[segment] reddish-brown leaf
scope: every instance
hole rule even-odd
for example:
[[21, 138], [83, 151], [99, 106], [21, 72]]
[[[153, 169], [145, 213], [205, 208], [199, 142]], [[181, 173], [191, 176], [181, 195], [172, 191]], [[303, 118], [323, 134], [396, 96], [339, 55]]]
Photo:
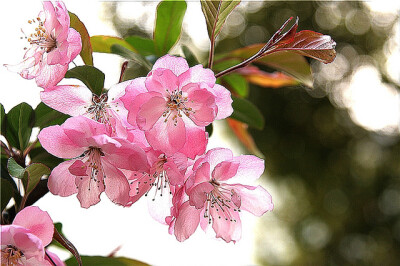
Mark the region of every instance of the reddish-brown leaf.
[[247, 129], [248, 129], [248, 125], [244, 123], [238, 121], [234, 119], [227, 118], [226, 121], [227, 121], [229, 126], [237, 137], [246, 148], [252, 153], [260, 157], [263, 157], [263, 155], [258, 149], [252, 137], [249, 133]]
[[291, 77], [280, 72], [276, 72], [270, 73], [263, 71], [258, 68], [254, 66], [248, 66], [237, 71], [239, 73], [244, 76], [245, 79], [251, 83], [264, 87], [274, 88], [278, 88], [286, 86], [290, 86], [297, 85], [299, 82], [295, 79]]

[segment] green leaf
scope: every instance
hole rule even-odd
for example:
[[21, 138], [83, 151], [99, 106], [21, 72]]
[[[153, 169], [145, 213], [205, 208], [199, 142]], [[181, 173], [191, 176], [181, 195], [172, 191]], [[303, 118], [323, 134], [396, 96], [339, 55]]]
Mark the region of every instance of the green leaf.
[[75, 29], [80, 34], [82, 42], [82, 49], [80, 53], [80, 55], [84, 63], [87, 65], [93, 66], [93, 59], [92, 52], [93, 52], [90, 40], [90, 37], [87, 30], [85, 26], [81, 21], [74, 13], [70, 12], [68, 12], [70, 17], [70, 27]]
[[130, 36], [124, 39], [130, 45], [140, 54], [144, 56], [153, 55], [155, 54], [154, 40], [137, 36]]
[[133, 46], [131, 46], [128, 42], [121, 38], [113, 36], [97, 35], [95, 35], [90, 38], [92, 46], [94, 52], [107, 53], [112, 53], [111, 48], [114, 44], [117, 44], [122, 46], [130, 50], [135, 50]]
[[6, 116], [4, 107], [0, 102], [0, 134], [3, 135], [4, 135], [5, 129]]
[[207, 134], [208, 132], [209, 137], [211, 137], [213, 133], [213, 124], [212, 123], [210, 124], [209, 125], [205, 127]]
[[238, 74], [234, 73], [232, 73], [221, 78], [221, 80], [227, 83], [229, 87], [233, 89], [233, 91], [237, 93], [239, 96], [244, 97], [248, 97], [249, 87], [247, 80], [242, 76]]
[[24, 177], [25, 169], [16, 162], [14, 158], [12, 158], [12, 157], [8, 159], [7, 168], [10, 175], [15, 178], [21, 179]]
[[208, 33], [210, 40], [214, 40], [219, 34], [228, 16], [233, 10], [241, 1], [227, 1], [225, 0], [217, 1], [201, 0], [201, 8], [206, 20]]
[[111, 52], [115, 54], [117, 54], [127, 59], [129, 59], [135, 61], [141, 65], [145, 67], [149, 70], [151, 70], [152, 66], [150, 62], [143, 56], [134, 52], [134, 51], [128, 49], [120, 45], [116, 44], [115, 44], [111, 46]]
[[1, 212], [5, 209], [10, 200], [14, 195], [14, 189], [12, 185], [9, 181], [4, 178], [1, 178]]
[[[136, 260], [123, 257], [111, 257], [91, 256], [81, 256], [82, 261], [83, 265], [87, 265], [106, 266], [148, 266], [149, 264]], [[78, 264], [74, 258], [71, 258], [65, 261], [65, 262], [67, 266], [73, 266], [78, 265]]]
[[104, 87], [104, 82], [105, 76], [103, 72], [96, 68], [92, 66], [88, 66], [86, 65], [84, 66], [78, 66], [72, 69], [68, 70], [65, 76], [65, 78], [74, 78], [78, 79], [84, 83], [94, 94], [99, 95], [100, 95]]
[[186, 11], [187, 6], [186, 2], [182, 1], [167, 1], [165, 0], [158, 4], [157, 8], [156, 19], [156, 23], [153, 37], [154, 41], [155, 51], [158, 56], [161, 56], [168, 53], [173, 46], [175, 45], [179, 38], [181, 33], [183, 18]]
[[36, 107], [35, 112], [35, 116], [36, 118], [35, 125], [33, 126], [37, 127], [42, 128], [54, 125], [58, 125], [62, 124], [65, 120], [69, 118], [70, 116], [57, 111], [49, 107], [42, 102]]
[[29, 194], [36, 186], [44, 175], [50, 175], [51, 170], [46, 165], [39, 163], [33, 163], [26, 167], [25, 172], [29, 174], [23, 178], [23, 181], [25, 185], [26, 189], [26, 193]]
[[186, 59], [190, 67], [191, 66], [192, 66], [200, 64], [198, 60], [191, 50], [188, 47], [184, 45], [181, 46], [182, 52], [183, 52]]
[[34, 126], [35, 115], [31, 106], [26, 103], [21, 103], [11, 109], [8, 113], [6, 117], [5, 136], [10, 145], [22, 151], [27, 147], [31, 135], [33, 124]]
[[233, 101], [232, 106], [234, 110], [232, 115], [229, 117], [245, 123], [252, 127], [256, 128], [257, 129], [262, 130], [264, 126], [264, 118], [260, 111], [259, 110], [254, 104], [247, 100], [242, 98], [239, 98], [232, 96]]
[[37, 146], [30, 151], [29, 155], [31, 159], [31, 162], [36, 163], [42, 163], [51, 168], [52, 169], [65, 160], [62, 159], [54, 156], [49, 153], [38, 143]]

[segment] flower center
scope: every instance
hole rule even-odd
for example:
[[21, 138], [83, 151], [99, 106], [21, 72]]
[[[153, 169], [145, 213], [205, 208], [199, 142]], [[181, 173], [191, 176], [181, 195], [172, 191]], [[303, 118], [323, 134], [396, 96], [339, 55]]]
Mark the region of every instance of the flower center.
[[174, 121], [174, 125], [176, 126], [178, 122], [178, 117], [182, 117], [182, 113], [189, 117], [190, 113], [194, 114], [196, 112], [191, 108], [186, 105], [189, 101], [188, 97], [184, 96], [182, 91], [178, 90], [174, 90], [171, 94], [168, 89], [167, 92], [170, 93], [167, 104], [167, 108], [163, 113], [163, 117], [165, 117], [164, 123], [165, 122], [167, 122], [169, 117], [173, 114], [172, 119]]
[[237, 196], [236, 192], [232, 189], [225, 188], [224, 185], [218, 182], [214, 179], [208, 182], [214, 186], [214, 188], [211, 192], [207, 194], [206, 206], [205, 207], [204, 218], [208, 218], [210, 225], [213, 219], [224, 219], [231, 222], [236, 222], [236, 219], [233, 218], [231, 214], [232, 211], [236, 212], [240, 212], [240, 208], [237, 204], [233, 198]]
[[1, 257], [2, 265], [15, 265], [22, 264], [21, 259], [24, 255], [22, 251], [21, 251], [17, 248], [11, 245], [7, 245], [4, 249], [1, 250]]
[[87, 167], [89, 167], [90, 174], [89, 189], [90, 191], [91, 183], [94, 182], [99, 188], [99, 183], [104, 181], [103, 180], [104, 175], [101, 160], [101, 156], [105, 156], [104, 155], [100, 148], [94, 147], [89, 147], [89, 148], [86, 152], [85, 150], [84, 156], [87, 157]]
[[29, 35], [29, 37], [26, 37], [28, 41], [31, 45], [36, 45], [41, 49], [48, 53], [57, 48], [57, 42], [56, 38], [52, 32], [48, 33], [44, 27], [44, 21], [43, 23], [39, 17], [36, 20], [34, 19], [28, 21], [29, 24], [38, 23], [37, 27], [35, 28], [35, 32]]
[[110, 118], [110, 117], [107, 111], [107, 108], [110, 108], [109, 104], [107, 103], [108, 99], [108, 97], [107, 93], [104, 93], [99, 96], [98, 96], [94, 94], [92, 96], [92, 103], [93, 104], [88, 107], [87, 112], [88, 113], [92, 115], [92, 119], [101, 123], [105, 123], [109, 124]]

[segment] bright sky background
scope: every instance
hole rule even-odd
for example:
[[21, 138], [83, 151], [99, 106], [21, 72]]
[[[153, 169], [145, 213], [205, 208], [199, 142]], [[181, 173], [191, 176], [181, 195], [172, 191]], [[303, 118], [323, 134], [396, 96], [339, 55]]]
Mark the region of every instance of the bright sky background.
[[[180, 243], [172, 236], [168, 234], [167, 227], [158, 223], [149, 216], [145, 198], [129, 208], [123, 208], [112, 204], [104, 194], [100, 203], [86, 210], [81, 208], [75, 195], [65, 198], [48, 194], [36, 204], [49, 213], [54, 222], [62, 222], [64, 233], [83, 255], [101, 255], [106, 256], [118, 247], [122, 247], [116, 255], [134, 258], [155, 265], [251, 265], [256, 263], [253, 258], [256, 218], [243, 212], [243, 238], [236, 244], [227, 244], [203, 233], [200, 228], [187, 242]], [[39, 89], [33, 80], [22, 79], [19, 75], [8, 71], [1, 64], [14, 64], [20, 62], [24, 53], [23, 47], [28, 45], [19, 37], [23, 36], [20, 29], [28, 25], [27, 21], [35, 17], [42, 8], [40, 1], [0, 1], [0, 22], [2, 26], [2, 41], [0, 45], [0, 79], [2, 83], [0, 90], [0, 101], [8, 112], [13, 106], [25, 101], [34, 107], [40, 102]], [[345, 97], [346, 107], [351, 109], [351, 115], [356, 122], [370, 129], [379, 130], [388, 126], [397, 127], [400, 119], [400, 100], [399, 93], [390, 88], [382, 86], [379, 75], [373, 67], [365, 66], [355, 73], [352, 81], [346, 84]], [[107, 15], [101, 7], [101, 2], [92, 0], [70, 0], [65, 2], [68, 9], [79, 16], [86, 26], [90, 35], [115, 35], [115, 31], [101, 20], [102, 16]], [[196, 43], [207, 50], [207, 34], [199, 3], [190, 1], [183, 25], [195, 33]], [[94, 65], [106, 74], [105, 86], [109, 87], [118, 81], [121, 61], [118, 56], [105, 54], [94, 54]], [[274, 224], [275, 231], [271, 225], [271, 238], [262, 241], [278, 254], [286, 254], [288, 259], [295, 256], [295, 250], [291, 249], [289, 236]], [[232, 148], [238, 145], [225, 138], [212, 137], [208, 148], [219, 146]], [[399, 47], [397, 38], [397, 50], [392, 48], [393, 58], [397, 56], [397, 60], [389, 60], [392, 73], [399, 73]], [[121, 9], [119, 15], [135, 17], [136, 10]], [[276, 206], [279, 205], [279, 196], [270, 186], [266, 186], [274, 198]], [[371, 5], [374, 10], [382, 10], [395, 0], [378, 5]], [[325, 66], [325, 75], [334, 70], [335, 64]], [[69, 253], [60, 253], [57, 249], [56, 253], [63, 259], [69, 257]], [[398, 5], [387, 10], [400, 10]], [[148, 28], [153, 26], [150, 18]], [[267, 220], [274, 215], [268, 214]], [[281, 241], [287, 241], [284, 246]], [[112, 221], [109, 217], [116, 217]], [[80, 60], [74, 60], [79, 64]], [[219, 128], [217, 123], [217, 135]]]

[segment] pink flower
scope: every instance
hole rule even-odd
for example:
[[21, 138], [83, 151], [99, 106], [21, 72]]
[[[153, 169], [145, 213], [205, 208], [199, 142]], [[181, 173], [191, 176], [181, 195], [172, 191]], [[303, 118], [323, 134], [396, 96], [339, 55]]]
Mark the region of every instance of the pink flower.
[[103, 124], [82, 116], [68, 118], [60, 127], [58, 125], [45, 128], [41, 131], [38, 137], [43, 147], [50, 153], [58, 157], [71, 159], [60, 164], [54, 168], [49, 177], [48, 184], [49, 190], [54, 194], [62, 196], [68, 196], [76, 193], [82, 207], [87, 208], [99, 202], [101, 194], [104, 190], [106, 194], [114, 203], [125, 206], [129, 204], [129, 185], [125, 175], [121, 169], [140, 171], [147, 169], [147, 160], [146, 155], [142, 149], [135, 145], [121, 138], [113, 138], [107, 135], [107, 131]]
[[113, 134], [114, 135], [125, 138], [129, 138], [129, 128], [133, 128], [127, 121], [127, 115], [128, 113], [120, 99], [121, 96], [125, 94], [125, 88], [131, 86], [132, 81], [127, 81], [113, 86], [107, 91], [98, 96], [92, 93], [86, 86], [72, 85], [66, 85], [56, 86], [51, 89], [41, 92], [41, 100], [50, 107], [60, 112], [73, 116], [77, 116], [82, 115], [104, 124], [108, 125]]
[[200, 65], [189, 68], [185, 59], [177, 57], [166, 55], [155, 62], [152, 70], [146, 78], [137, 79], [135, 86], [127, 88], [125, 96], [121, 98], [128, 111], [128, 122], [144, 131], [149, 144], [155, 149], [162, 151], [167, 154], [172, 154], [178, 151], [185, 154], [192, 159], [197, 155], [204, 153], [207, 142], [207, 136], [204, 128], [216, 119], [222, 119], [231, 115], [232, 111], [230, 92], [222, 86], [215, 84], [216, 79], [211, 69], [205, 69]]
[[78, 32], [70, 27], [70, 20], [68, 12], [63, 2], [56, 1], [54, 5], [49, 1], [43, 1], [43, 11], [39, 13], [38, 19], [29, 20], [29, 24], [38, 23], [34, 33], [29, 36], [26, 36], [28, 41], [31, 46], [26, 52], [23, 60], [20, 64], [14, 65], [4, 65], [10, 70], [19, 73], [23, 78], [30, 79], [35, 78], [37, 85], [46, 89], [55, 85], [64, 77], [70, 63], [80, 52], [82, 47], [81, 38]]
[[210, 150], [203, 156], [198, 159], [193, 166], [193, 173], [186, 182], [187, 194], [190, 199], [181, 204], [176, 219], [174, 227], [174, 232], [176, 237], [179, 241], [183, 241], [190, 237], [197, 228], [199, 223], [204, 231], [211, 223], [217, 238], [221, 238], [227, 242], [231, 241], [236, 242], [241, 238], [241, 223], [239, 213], [241, 210], [245, 210], [259, 217], [266, 212], [273, 209], [272, 199], [269, 193], [260, 186], [256, 187], [234, 183], [238, 181], [254, 180], [260, 177], [264, 170], [264, 161], [254, 156], [248, 155], [244, 155], [233, 157], [232, 152], [228, 149], [219, 148]]
[[[52, 241], [54, 230], [53, 222], [48, 213], [41, 210], [37, 207], [29, 206], [19, 212], [11, 225], [1, 225], [1, 259], [2, 265], [53, 265], [47, 261], [44, 247], [48, 245]], [[64, 264], [56, 264], [60, 266]]]
[[158, 221], [165, 224], [165, 218], [170, 215], [170, 209], [172, 206], [172, 197], [177, 189], [183, 186], [184, 182], [184, 176], [189, 163], [187, 158], [184, 154], [177, 153], [172, 156], [168, 156], [161, 152], [150, 149], [147, 152], [147, 156], [150, 168], [142, 172], [133, 172], [131, 176], [127, 178], [130, 180], [130, 194], [132, 203], [133, 203], [140, 199], [143, 195], [148, 196], [148, 205], [151, 216]]

